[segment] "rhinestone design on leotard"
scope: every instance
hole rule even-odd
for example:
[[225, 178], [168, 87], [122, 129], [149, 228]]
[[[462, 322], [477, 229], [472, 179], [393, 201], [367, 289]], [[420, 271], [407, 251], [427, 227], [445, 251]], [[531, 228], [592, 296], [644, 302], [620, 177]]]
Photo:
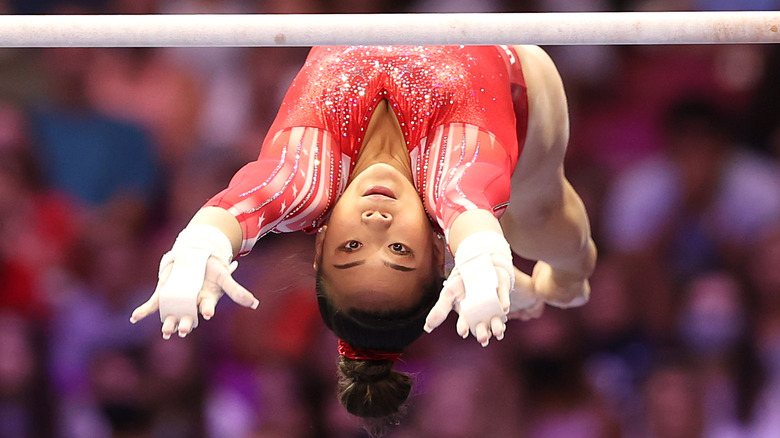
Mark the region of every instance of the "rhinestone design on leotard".
[[[358, 46], [314, 48], [287, 93], [261, 153], [279, 156], [270, 172], [258, 176], [262, 182], [251, 184], [251, 177], [236, 178], [240, 187], [230, 188], [215, 198], [214, 205], [226, 205], [236, 212], [248, 239], [241, 248], [248, 251], [259, 231], [312, 230], [321, 225], [345, 188], [358, 157], [371, 116], [381, 100], [386, 100], [396, 115], [410, 155], [414, 182], [427, 214], [442, 229], [455, 217], [451, 211], [495, 207], [491, 205], [474, 204], [474, 199], [486, 197], [462, 185], [469, 165], [486, 160], [496, 162], [493, 168], [511, 171], [517, 158], [517, 134], [509, 84], [508, 67], [507, 48], [450, 46]], [[306, 130], [297, 143], [278, 145], [274, 137], [294, 129]], [[304, 148], [318, 160], [313, 167], [301, 162]], [[325, 149], [322, 143], [326, 136], [331, 144]], [[239, 199], [231, 197], [234, 189]], [[297, 190], [307, 190], [305, 195]]]

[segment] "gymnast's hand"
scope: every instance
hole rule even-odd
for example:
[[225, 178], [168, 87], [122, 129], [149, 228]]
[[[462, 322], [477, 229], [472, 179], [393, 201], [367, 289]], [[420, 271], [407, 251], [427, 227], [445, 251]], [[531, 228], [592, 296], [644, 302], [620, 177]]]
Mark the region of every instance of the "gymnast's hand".
[[587, 303], [590, 293], [590, 288], [588, 280], [577, 276], [568, 275], [560, 270], [555, 270], [547, 262], [539, 261], [534, 267], [531, 277], [515, 268], [515, 285], [510, 294], [511, 305], [508, 318], [526, 321], [541, 316], [544, 310], [545, 304], [561, 308], [579, 307]]
[[555, 307], [564, 308], [570, 308], [582, 306], [588, 302], [590, 294], [590, 286], [587, 278], [580, 275], [569, 273], [562, 270], [554, 268], [549, 264], [539, 260], [534, 267], [532, 275], [533, 283], [533, 287], [536, 294], [548, 304]]
[[470, 331], [483, 347], [488, 345], [491, 335], [500, 340], [504, 337], [505, 325], [510, 307], [510, 292], [514, 285], [515, 270], [512, 264], [511, 251], [502, 234], [491, 231], [483, 231], [471, 235], [462, 241], [455, 254], [455, 267], [444, 285], [439, 299], [428, 315], [424, 329], [428, 332], [439, 326], [453, 308], [459, 315], [456, 327], [458, 334], [465, 339]]
[[513, 288], [510, 293], [511, 306], [508, 315], [508, 319], [518, 319], [522, 321], [527, 321], [535, 318], [539, 318], [543, 314], [545, 302], [535, 289], [533, 278], [515, 267], [515, 283]]
[[189, 226], [180, 233], [170, 251], [164, 255], [160, 263], [158, 284], [150, 299], [133, 311], [130, 320], [133, 324], [159, 309], [162, 326], [163, 338], [168, 339], [176, 330], [182, 338], [198, 326], [198, 310], [207, 321], [214, 315], [216, 303], [225, 293], [235, 302], [246, 307], [257, 308], [259, 301], [247, 290], [235, 281], [231, 275], [237, 266], [236, 260], [231, 263], [232, 251], [229, 239], [217, 228], [209, 225], [198, 224]]

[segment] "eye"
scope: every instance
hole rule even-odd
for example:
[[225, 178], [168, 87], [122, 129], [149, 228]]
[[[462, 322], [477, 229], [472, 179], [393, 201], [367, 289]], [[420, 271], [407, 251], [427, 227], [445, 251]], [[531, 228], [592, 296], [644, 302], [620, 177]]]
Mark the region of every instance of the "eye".
[[340, 250], [347, 252], [351, 252], [358, 249], [362, 247], [362, 243], [358, 241], [354, 240], [350, 240], [346, 242], [339, 248]]
[[388, 246], [392, 252], [402, 255], [407, 255], [412, 253], [413, 252], [404, 245], [396, 242], [389, 245]]

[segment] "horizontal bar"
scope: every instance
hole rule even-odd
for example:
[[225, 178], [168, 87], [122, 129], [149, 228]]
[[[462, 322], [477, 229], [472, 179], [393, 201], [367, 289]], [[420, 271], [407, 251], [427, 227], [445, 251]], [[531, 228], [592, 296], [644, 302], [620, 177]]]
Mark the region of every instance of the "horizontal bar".
[[488, 13], [466, 14], [295, 14], [273, 15], [254, 14], [190, 15], [0, 15], [0, 47], [174, 47], [245, 46], [384, 45], [447, 45], [512, 44], [563, 45], [689, 44], [780, 43], [780, 12], [742, 12], [596, 12], [574, 13]]

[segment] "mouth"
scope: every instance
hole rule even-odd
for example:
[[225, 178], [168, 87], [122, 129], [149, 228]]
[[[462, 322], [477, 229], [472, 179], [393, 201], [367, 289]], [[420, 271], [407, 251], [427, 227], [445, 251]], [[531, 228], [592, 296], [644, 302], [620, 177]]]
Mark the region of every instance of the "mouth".
[[394, 200], [397, 199], [395, 194], [392, 190], [387, 187], [381, 186], [371, 186], [364, 192], [363, 197], [374, 196], [380, 196], [392, 199]]

